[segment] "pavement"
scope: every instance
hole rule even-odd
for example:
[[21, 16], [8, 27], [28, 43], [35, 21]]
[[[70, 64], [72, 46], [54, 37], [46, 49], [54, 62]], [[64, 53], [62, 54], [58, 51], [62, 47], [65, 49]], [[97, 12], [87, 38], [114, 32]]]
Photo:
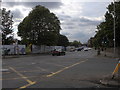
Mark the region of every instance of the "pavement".
[[106, 86], [111, 87], [120, 87], [120, 77], [117, 75], [116, 77], [112, 78], [112, 75], [109, 75], [100, 80], [100, 83]]
[[101, 53], [100, 56], [111, 58], [116, 58], [116, 59], [120, 58], [116, 53], [114, 56], [114, 52], [105, 51], [107, 52], [104, 51], [99, 52]]
[[[113, 87], [120, 87], [120, 72], [119, 74], [120, 70], [120, 66], [119, 69], [118, 74], [117, 72], [114, 76], [111, 74], [104, 77], [100, 80], [100, 83], [106, 86]], [[118, 60], [120, 59], [118, 57], [114, 57], [114, 53], [106, 52], [102, 51], [100, 55], [98, 56], [102, 57], [106, 57], [111, 58]], [[116, 63], [116, 65], [117, 65], [117, 64]], [[115, 67], [116, 67], [116, 66], [115, 65]]]

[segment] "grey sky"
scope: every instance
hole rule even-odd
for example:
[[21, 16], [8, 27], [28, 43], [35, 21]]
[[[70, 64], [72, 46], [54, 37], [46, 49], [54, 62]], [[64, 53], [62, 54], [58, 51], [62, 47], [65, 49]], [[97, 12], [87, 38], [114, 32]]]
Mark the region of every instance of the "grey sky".
[[[56, 14], [60, 20], [62, 29], [60, 33], [66, 35], [69, 39], [70, 41], [77, 40], [83, 42], [83, 43], [88, 41], [87, 40], [91, 37], [95, 35], [96, 26], [101, 22], [104, 20], [104, 15], [107, 9], [105, 8], [111, 3], [109, 2], [66, 2], [69, 0], [59, 0], [59, 2], [18, 2], [6, 2], [2, 3], [2, 8], [4, 7], [8, 9], [6, 10], [11, 10], [14, 16], [14, 30], [16, 34], [17, 32], [17, 28], [18, 24], [22, 21], [24, 17], [28, 15], [28, 14], [32, 9], [34, 7], [37, 5], [42, 5], [50, 9], [50, 11]], [[14, 36], [17, 37], [17, 35]]]
[[3, 4], [9, 7], [13, 7], [17, 5], [21, 6], [19, 5], [24, 6], [25, 6], [29, 8], [35, 7], [37, 5], [42, 5], [46, 7], [47, 8], [51, 9], [52, 7], [52, 9], [55, 8], [59, 8], [60, 4], [61, 5], [63, 4], [60, 2], [3, 2]]

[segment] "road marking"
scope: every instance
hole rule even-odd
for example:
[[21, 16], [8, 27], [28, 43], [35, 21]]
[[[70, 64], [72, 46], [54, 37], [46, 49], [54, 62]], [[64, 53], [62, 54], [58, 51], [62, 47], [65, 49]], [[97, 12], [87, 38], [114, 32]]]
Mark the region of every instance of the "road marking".
[[[24, 72], [22, 73], [27, 72], [37, 72], [41, 70], [33, 70], [31, 71], [19, 71], [19, 73]], [[2, 72], [2, 74], [13, 74], [10, 72]]]
[[28, 87], [36, 83], [37, 82], [33, 82], [31, 83], [30, 83], [26, 85], [20, 87], [20, 88], [14, 90], [20, 90]]
[[39, 69], [45, 72], [51, 72], [48, 70], [40, 67], [36, 67]]
[[[15, 78], [4, 78], [6, 79], [0, 78], [0, 80], [12, 80], [23, 79], [21, 77], [17, 77]], [[41, 76], [30, 76], [26, 78], [32, 78], [39, 77]]]
[[[38, 71], [50, 72], [50, 71], [48, 71], [47, 69], [44, 69], [45, 68], [37, 67], [38, 68], [38, 70], [31, 70], [29, 71], [28, 69], [27, 71], [22, 71], [20, 69], [19, 74], [20, 72], [38, 72]], [[2, 72], [3, 74], [10, 74], [11, 72]], [[12, 67], [12, 68], [24, 68], [24, 67]], [[9, 67], [8, 67], [9, 68]], [[18, 70], [19, 70], [19, 69]], [[51, 73], [52, 73], [52, 72]]]
[[11, 72], [9, 72], [2, 72], [2, 74], [7, 74]]
[[62, 72], [67, 69], [71, 68], [77, 65], [87, 61], [87, 60], [79, 62], [78, 62], [74, 64], [64, 68], [53, 73], [48, 75], [45, 76], [47, 77], [51, 77], [57, 74]]
[[13, 68], [12, 67], [8, 67], [15, 72], [23, 79], [28, 82], [28, 84], [20, 87], [21, 88], [19, 88], [15, 90], [19, 90], [27, 87], [32, 85], [36, 83], [37, 82], [30, 81], [32, 80], [26, 79], [29, 78], [25, 76], [20, 73]]
[[[26, 88], [36, 83], [36, 82], [34, 82], [28, 79], [28, 78], [30, 78], [30, 77], [27, 77], [21, 74], [22, 74], [15, 70], [14, 68], [11, 67], [9, 67], [10, 69], [19, 75], [21, 78], [13, 78], [13, 79], [21, 79], [22, 78], [23, 79], [29, 83], [25, 85], [18, 88], [18, 89], [15, 90], [20, 90], [20, 89], [23, 89]], [[77, 65], [87, 61], [87, 60], [81, 61], [71, 65], [63, 68], [64, 68], [55, 72], [52, 72], [52, 74], [49, 74], [44, 77], [51, 77], [59, 73], [63, 72], [65, 70], [69, 69], [69, 68], [71, 68]], [[37, 77], [37, 76], [31, 76], [31, 77]], [[43, 70], [46, 71], [46, 70]], [[12, 78], [11, 79], [12, 79]], [[3, 80], [3, 79], [2, 80]]]
[[28, 79], [27, 78], [27, 77], [23, 75], [14, 69], [15, 68], [10, 67], [9, 68], [18, 74], [18, 75], [29, 83], [32, 83], [32, 81]]
[[56, 66], [65, 67], [65, 66], [58, 64], [52, 63], [48, 63], [48, 62], [45, 64], [51, 64]]

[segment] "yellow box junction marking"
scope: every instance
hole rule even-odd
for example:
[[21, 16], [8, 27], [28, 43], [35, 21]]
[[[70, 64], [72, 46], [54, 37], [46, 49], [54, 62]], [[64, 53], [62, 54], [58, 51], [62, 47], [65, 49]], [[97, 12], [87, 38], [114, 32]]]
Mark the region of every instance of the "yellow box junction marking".
[[36, 83], [37, 82], [33, 82], [31, 83], [30, 83], [26, 85], [20, 87], [20, 88], [14, 90], [20, 90], [28, 87]]
[[13, 68], [12, 67], [8, 67], [20, 76], [20, 77], [29, 83], [29, 84], [23, 86], [15, 90], [19, 90], [27, 87], [36, 83], [37, 82], [30, 81], [32, 80], [26, 79], [29, 78], [25, 76], [20, 73]]
[[[18, 77], [14, 78], [6, 78], [4, 79], [0, 78], [0, 80], [12, 80], [23, 79], [21, 77]], [[30, 77], [26, 77], [29, 78], [35, 78], [40, 76], [28, 76]]]
[[[19, 75], [21, 78], [28, 82], [28, 84], [20, 87], [17, 89], [15, 90], [20, 90], [28, 87], [36, 83], [37, 82], [34, 82], [28, 79], [29, 78], [25, 76], [20, 73], [13, 68], [11, 67], [9, 67], [9, 68]], [[53, 74], [49, 74], [45, 76], [47, 77], [51, 77], [59, 73], [63, 72], [63, 71], [73, 67], [77, 65], [87, 61], [86, 59], [85, 61], [81, 61], [66, 67], [62, 69], [52, 73]], [[17, 79], [19, 78], [14, 78]], [[33, 77], [34, 77], [34, 76], [33, 75]]]
[[87, 60], [83, 61], [82, 61], [69, 66], [62, 69], [58, 71], [48, 75], [45, 76], [47, 77], [52, 77], [52, 76], [64, 71], [65, 70], [75, 66], [84, 62], [87, 61]]

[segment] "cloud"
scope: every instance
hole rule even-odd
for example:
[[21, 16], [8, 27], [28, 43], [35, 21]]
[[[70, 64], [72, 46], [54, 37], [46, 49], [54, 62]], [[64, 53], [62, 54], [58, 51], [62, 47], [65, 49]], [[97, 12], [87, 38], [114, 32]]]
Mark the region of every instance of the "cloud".
[[69, 21], [64, 19], [64, 22], [61, 23], [62, 27], [70, 29], [73, 29], [74, 27], [74, 29], [78, 27], [92, 26], [97, 26], [101, 21], [102, 23], [102, 20], [98, 20], [92, 19], [92, 20], [88, 18], [84, 17], [80, 17], [82, 18], [70, 18]]
[[72, 35], [71, 33], [71, 39], [81, 41], [82, 42], [87, 41], [87, 38], [89, 38], [85, 36], [87, 35], [81, 32], [79, 32]]
[[[107, 7], [109, 3], [110, 5], [110, 2], [83, 2], [82, 4], [82, 8], [84, 11], [85, 12], [81, 12], [81, 15], [85, 16], [94, 17], [98, 17], [103, 16], [106, 11], [106, 7]], [[101, 14], [101, 12], [102, 12], [102, 13]], [[91, 13], [91, 14], [90, 15], [90, 13]]]
[[21, 22], [23, 18], [27, 16], [28, 14], [32, 9], [34, 7], [39, 4], [44, 6], [50, 9], [51, 12], [55, 13], [58, 18], [60, 19], [62, 30], [60, 32], [61, 34], [66, 35], [69, 39], [70, 41], [77, 40], [82, 41], [80, 42], [85, 42], [92, 36], [94, 36], [96, 28], [97, 25], [105, 19], [103, 18], [106, 11], [106, 7], [107, 7], [109, 3], [107, 2], [98, 2], [100, 3], [94, 2], [71, 2], [64, 0], [57, 2], [4, 2], [3, 5], [5, 7], [13, 12], [14, 18], [15, 24], [14, 22], [15, 32], [17, 32], [17, 25]]
[[[28, 14], [32, 9], [34, 7], [37, 5], [42, 5], [46, 7], [47, 8], [51, 9], [55, 9], [59, 8], [62, 4], [61, 2], [23, 2], [25, 1], [21, 2], [17, 2], [14, 0], [12, 1], [14, 2], [2, 2], [2, 8], [5, 8], [12, 11], [10, 12], [14, 14], [13, 15], [14, 22], [15, 24], [17, 20], [17, 22], [20, 21], [28, 15]], [[26, 1], [28, 0], [24, 0]]]
[[77, 40], [82, 42], [83, 43], [87, 42], [89, 38], [94, 36], [95, 34], [95, 32], [96, 26], [87, 26], [85, 27], [81, 27], [74, 29], [76, 28], [72, 29], [66, 29], [61, 31], [61, 35], [62, 34], [66, 35], [69, 39], [71, 41]]
[[18, 9], [15, 9], [11, 11], [13, 14], [13, 18], [23, 18], [22, 11], [21, 13], [20, 9], [16, 8]]
[[67, 36], [71, 34], [67, 32], [62, 32], [61, 34]]
[[60, 6], [63, 4], [60, 2], [3, 2], [2, 5], [5, 6], [9, 7], [20, 6], [24, 6], [30, 8], [32, 8], [36, 6], [37, 5], [41, 5], [46, 7], [47, 8], [51, 9], [60, 8]]
[[[35, 1], [31, 0], [5, 0], [2, 2], [14, 2], [12, 1], [17, 2], [15, 1], [20, 2], [39, 2], [37, 1], [42, 2], [58, 2], [62, 1], [67, 2], [112, 2], [112, 0], [33, 0]], [[120, 1], [120, 0], [114, 0], [116, 1]]]
[[61, 14], [63, 15], [58, 15], [60, 20], [63, 21], [65, 19], [70, 19], [72, 17], [67, 15]]
[[79, 19], [80, 21], [79, 26], [87, 26], [92, 25], [96, 26], [103, 20], [97, 20], [91, 19], [93, 20], [83, 17]]
[[104, 15], [106, 11], [106, 8], [108, 4], [108, 2], [104, 2], [100, 3], [92, 2], [87, 3], [83, 2], [82, 3], [76, 2], [78, 3], [74, 2], [75, 3], [66, 2], [62, 7], [61, 5], [61, 9], [56, 11], [55, 12], [59, 18], [61, 22], [61, 26], [63, 30], [61, 30], [61, 34], [65, 34], [69, 39], [71, 41], [78, 40], [82, 42], [87, 42], [87, 41], [89, 38], [94, 36], [95, 35], [95, 31], [98, 24], [99, 25], [104, 19]]
[[98, 19], [95, 17], [96, 18], [92, 18], [82, 16], [82, 17], [75, 18], [77, 17], [71, 18], [73, 17], [69, 18], [69, 20], [64, 19], [64, 21], [61, 25], [63, 30], [62, 29], [61, 33], [66, 35], [69, 39], [71, 41], [77, 40], [83, 42], [81, 43], [87, 42], [87, 40], [91, 37], [95, 35], [96, 26], [101, 22], [102, 22], [102, 19]]

